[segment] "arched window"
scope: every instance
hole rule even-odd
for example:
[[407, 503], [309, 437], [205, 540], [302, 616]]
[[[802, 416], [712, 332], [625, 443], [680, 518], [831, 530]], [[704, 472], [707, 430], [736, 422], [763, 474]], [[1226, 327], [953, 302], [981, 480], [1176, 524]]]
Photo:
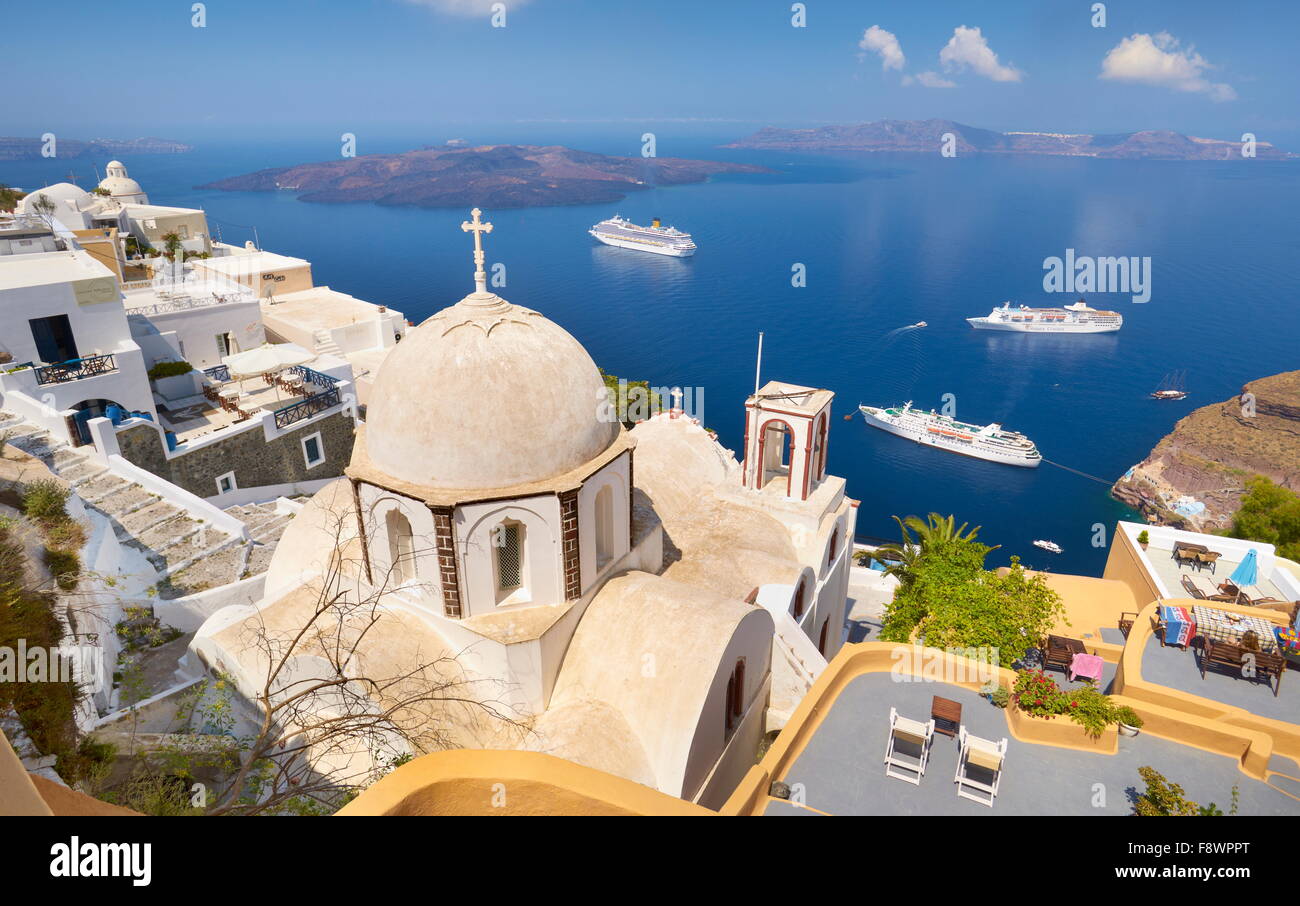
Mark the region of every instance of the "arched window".
[[818, 644], [818, 650], [823, 656], [825, 655], [829, 624], [829, 618], [823, 623]]
[[744, 710], [745, 689], [744, 678], [744, 658], [739, 658], [728, 681], [727, 692], [724, 706], [725, 714], [725, 729], [728, 734], [734, 731]]
[[525, 528], [522, 523], [508, 519], [496, 526], [492, 533], [493, 557], [498, 603], [508, 597], [523, 586], [524, 574], [524, 558]]
[[805, 584], [801, 578], [796, 589], [793, 605], [793, 617], [797, 620], [803, 616], [805, 607]]
[[838, 526], [833, 531], [829, 541], [828, 554], [827, 558], [828, 566], [834, 562], [837, 553], [838, 535]]
[[412, 530], [408, 520], [398, 509], [391, 509], [385, 516], [386, 529], [388, 538], [392, 585], [402, 585], [418, 576], [417, 563], [415, 559]]
[[612, 487], [607, 484], [598, 491], [595, 500], [595, 525], [596, 565], [598, 570], [604, 568], [614, 556], [614, 503]]

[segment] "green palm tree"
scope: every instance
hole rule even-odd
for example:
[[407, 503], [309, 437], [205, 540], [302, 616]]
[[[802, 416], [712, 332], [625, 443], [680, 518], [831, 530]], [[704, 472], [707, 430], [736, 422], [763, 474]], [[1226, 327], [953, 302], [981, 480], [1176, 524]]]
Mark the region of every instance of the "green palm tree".
[[[961, 542], [974, 542], [981, 527], [977, 526], [967, 531], [968, 522], [956, 527], [954, 515], [944, 517], [932, 512], [923, 520], [913, 515], [902, 519], [896, 515], [892, 517], [898, 523], [902, 540], [897, 544], [886, 545], [877, 549], [874, 556], [885, 568], [886, 574], [893, 575], [902, 580], [907, 579], [926, 546], [956, 541]], [[989, 552], [998, 549], [999, 545], [989, 548]]]

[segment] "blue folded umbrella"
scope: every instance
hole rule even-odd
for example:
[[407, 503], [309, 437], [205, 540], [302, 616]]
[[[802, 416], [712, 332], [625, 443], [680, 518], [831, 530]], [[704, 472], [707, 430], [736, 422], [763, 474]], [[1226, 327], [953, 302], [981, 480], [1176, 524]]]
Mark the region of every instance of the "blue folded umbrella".
[[1255, 549], [1250, 549], [1247, 554], [1229, 577], [1229, 581], [1240, 587], [1248, 586], [1256, 584], [1258, 577], [1257, 553]]

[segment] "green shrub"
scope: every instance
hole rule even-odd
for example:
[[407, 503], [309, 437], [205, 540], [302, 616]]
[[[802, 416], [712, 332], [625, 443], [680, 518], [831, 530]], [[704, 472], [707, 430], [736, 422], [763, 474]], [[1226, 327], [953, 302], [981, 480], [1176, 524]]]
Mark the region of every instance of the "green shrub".
[[45, 562], [59, 588], [64, 591], [74, 591], [79, 582], [81, 569], [80, 559], [76, 552], [51, 548], [47, 548], [44, 556]]
[[1007, 687], [999, 684], [990, 694], [990, 699], [993, 704], [1000, 708], [1006, 708], [1010, 702], [1011, 692]]
[[1161, 774], [1152, 767], [1144, 766], [1139, 768], [1139, 773], [1146, 784], [1146, 790], [1137, 796], [1134, 807], [1136, 816], [1196, 816], [1202, 812], [1197, 802], [1186, 799], [1180, 785], [1171, 783]]
[[1080, 724], [1088, 735], [1094, 738], [1100, 737], [1107, 727], [1116, 722], [1116, 710], [1107, 696], [1090, 686], [1085, 686], [1065, 693], [1066, 703], [1062, 713], [1074, 722]]
[[29, 484], [23, 493], [23, 509], [25, 514], [32, 519], [46, 521], [56, 521], [68, 518], [65, 507], [69, 491], [57, 481], [42, 478]]
[[1115, 709], [1114, 714], [1116, 721], [1135, 728], [1142, 728], [1144, 721], [1130, 706], [1121, 706]]
[[190, 363], [182, 361], [160, 361], [153, 365], [148, 372], [149, 379], [154, 380], [186, 374], [194, 370]]
[[45, 527], [46, 540], [50, 547], [65, 550], [75, 551], [80, 549], [86, 542], [85, 530], [82, 525], [70, 518], [47, 523]]
[[1149, 535], [1148, 531], [1144, 529], [1138, 534], [1137, 539], [1138, 543], [1144, 545], [1149, 544]]

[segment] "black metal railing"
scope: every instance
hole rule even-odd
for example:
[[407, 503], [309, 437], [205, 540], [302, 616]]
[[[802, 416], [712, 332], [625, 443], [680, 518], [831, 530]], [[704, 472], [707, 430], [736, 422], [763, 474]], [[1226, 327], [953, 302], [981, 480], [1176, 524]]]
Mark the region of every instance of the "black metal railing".
[[108, 354], [69, 360], [58, 364], [39, 366], [35, 368], [36, 381], [38, 385], [66, 382], [109, 373], [117, 371], [113, 354]]
[[310, 418], [318, 413], [342, 403], [341, 393], [336, 386], [274, 411], [275, 423], [277, 428], [285, 428], [296, 423]]
[[216, 380], [223, 382], [227, 382], [231, 379], [230, 376], [228, 366], [222, 364], [202, 370], [204, 374]]
[[288, 370], [303, 377], [305, 383], [308, 383], [325, 388], [333, 388], [340, 380], [330, 376], [314, 370], [305, 366], [293, 366]]

